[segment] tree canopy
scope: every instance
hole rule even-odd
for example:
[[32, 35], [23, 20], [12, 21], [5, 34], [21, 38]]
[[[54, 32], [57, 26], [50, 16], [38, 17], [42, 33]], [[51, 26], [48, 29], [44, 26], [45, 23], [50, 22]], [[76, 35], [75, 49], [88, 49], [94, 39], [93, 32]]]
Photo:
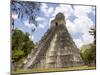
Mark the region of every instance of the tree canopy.
[[[27, 18], [30, 24], [31, 23], [33, 23], [36, 27], [37, 25], [37, 21], [35, 19], [37, 15], [38, 14], [34, 12], [40, 11], [39, 10], [40, 4], [35, 2], [21, 1], [12, 1], [11, 4], [11, 10], [12, 16], [14, 14], [18, 15], [18, 19], [22, 19]], [[14, 30], [14, 21], [15, 21], [12, 17], [12, 24]]]
[[86, 65], [91, 66], [91, 64], [95, 65], [96, 63], [96, 31], [95, 27], [93, 28], [91, 28], [89, 32], [91, 36], [92, 34], [94, 38], [94, 42], [90, 44], [84, 45], [81, 47], [81, 55]]
[[34, 44], [32, 40], [30, 40], [29, 35], [28, 33], [25, 33], [20, 30], [16, 29], [12, 30], [12, 58], [14, 62], [15, 62], [22, 58], [23, 57], [27, 56], [31, 51], [34, 47]]

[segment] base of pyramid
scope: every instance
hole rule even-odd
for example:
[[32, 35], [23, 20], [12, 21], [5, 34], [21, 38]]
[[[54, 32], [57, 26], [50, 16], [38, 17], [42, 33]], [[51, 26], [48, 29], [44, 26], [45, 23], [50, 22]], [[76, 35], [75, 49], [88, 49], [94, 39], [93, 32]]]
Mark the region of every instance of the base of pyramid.
[[[56, 60], [55, 59], [56, 57], [53, 56], [50, 61], [50, 57], [48, 59], [43, 59], [35, 64], [31, 65], [29, 68], [41, 68], [41, 69], [49, 69], [49, 68], [67, 68], [67, 67], [76, 67], [76, 66], [83, 66], [84, 64], [82, 60], [77, 60], [77, 61], [74, 60], [74, 57], [72, 56], [72, 58], [69, 58], [69, 57], [71, 57], [71, 55], [70, 56], [67, 55], [67, 56], [62, 56], [62, 57], [61, 56], [57, 58]], [[65, 59], [66, 57], [67, 59]], [[53, 59], [52, 58], [53, 58]], [[69, 58], [69, 59], [68, 58]], [[79, 59], [79, 58], [78, 59]], [[73, 59], [73, 60], [72, 60]]]

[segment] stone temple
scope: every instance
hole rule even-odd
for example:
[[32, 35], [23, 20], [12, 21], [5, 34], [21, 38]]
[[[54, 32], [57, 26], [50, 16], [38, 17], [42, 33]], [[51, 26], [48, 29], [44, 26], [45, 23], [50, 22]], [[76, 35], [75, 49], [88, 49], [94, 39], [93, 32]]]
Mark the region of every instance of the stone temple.
[[80, 51], [75, 44], [66, 27], [66, 24], [64, 15], [62, 13], [58, 13], [55, 18], [55, 19], [51, 21], [51, 25], [47, 32], [46, 32], [42, 38], [39, 42], [35, 49], [27, 58], [27, 62], [25, 63], [24, 63], [23, 67], [24, 69], [39, 68], [44, 68], [42, 69], [51, 68], [62, 68], [76, 66], [80, 66], [84, 65], [84, 63], [80, 55]]

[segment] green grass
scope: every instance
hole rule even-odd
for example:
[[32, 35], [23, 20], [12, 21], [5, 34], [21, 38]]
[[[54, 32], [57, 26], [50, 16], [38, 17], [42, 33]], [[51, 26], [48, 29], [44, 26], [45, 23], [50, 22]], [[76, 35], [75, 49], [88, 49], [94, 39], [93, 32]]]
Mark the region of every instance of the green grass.
[[59, 68], [53, 69], [55, 68], [45, 69], [39, 69], [35, 68], [37, 69], [34, 68], [30, 70], [23, 70], [21, 69], [11, 73], [13, 74], [17, 74], [22, 73], [20, 74], [27, 73], [31, 73], [44, 72], [56, 72], [60, 71], [58, 72], [64, 71], [68, 71], [81, 70], [89, 70], [96, 69], [96, 67], [94, 66], [89, 67], [87, 66], [80, 66], [78, 67], [73, 67], [63, 68]]

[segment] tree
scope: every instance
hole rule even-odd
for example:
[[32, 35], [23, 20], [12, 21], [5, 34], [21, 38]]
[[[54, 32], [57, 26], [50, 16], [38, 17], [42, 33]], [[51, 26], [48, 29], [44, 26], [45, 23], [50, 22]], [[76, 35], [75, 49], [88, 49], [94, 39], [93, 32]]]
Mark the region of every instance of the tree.
[[81, 47], [81, 55], [86, 65], [90, 66], [91, 64], [94, 65], [96, 64], [96, 31], [95, 27], [93, 28], [91, 28], [89, 32], [91, 36], [92, 34], [94, 38], [94, 42], [92, 44], [84, 45]]
[[16, 27], [16, 29], [12, 31], [12, 50], [17, 50], [22, 49], [22, 48], [24, 44], [24, 40], [25, 36], [21, 30], [18, 30]]
[[94, 44], [96, 44], [96, 27], [92, 28], [91, 28], [89, 32], [90, 34], [94, 36]]
[[95, 27], [90, 29], [89, 33], [92, 35], [93, 35], [94, 39], [94, 42], [92, 48], [92, 53], [91, 51], [92, 55], [94, 64], [96, 64], [96, 25]]
[[[37, 21], [35, 20], [37, 13], [35, 12], [39, 11], [40, 4], [35, 2], [19, 1], [12, 1], [11, 4], [11, 10], [12, 16], [14, 14], [18, 15], [18, 18], [21, 19], [27, 18], [29, 21], [29, 23], [33, 23], [36, 27], [37, 25]], [[14, 23], [15, 21], [12, 17], [12, 24], [14, 30]]]
[[20, 50], [13, 50], [12, 52], [12, 56], [13, 62], [16, 62], [17, 61], [24, 56], [24, 51]]
[[87, 45], [83, 45], [81, 48], [81, 54], [82, 58], [86, 65], [90, 66], [93, 59], [92, 54], [92, 45], [94, 44], [89, 44]]
[[29, 39], [29, 34], [27, 33], [22, 32], [21, 30], [15, 29], [12, 31], [12, 56], [13, 62], [17, 62], [18, 61], [22, 58], [27, 56], [32, 50], [33, 48], [34, 50], [34, 45], [33, 41]]

